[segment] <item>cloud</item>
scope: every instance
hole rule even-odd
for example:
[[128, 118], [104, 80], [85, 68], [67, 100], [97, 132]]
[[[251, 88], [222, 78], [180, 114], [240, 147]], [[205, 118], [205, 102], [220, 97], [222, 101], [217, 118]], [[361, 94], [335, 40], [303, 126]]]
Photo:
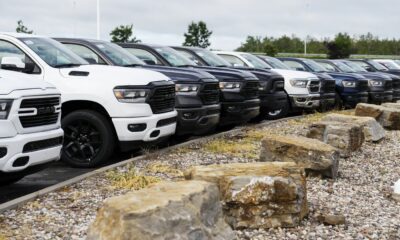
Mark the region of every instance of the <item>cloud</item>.
[[[101, 0], [101, 37], [109, 40], [109, 32], [117, 25], [133, 23], [137, 37], [147, 42], [171, 45], [180, 45], [183, 41], [183, 34], [187, 29], [187, 25], [192, 21], [204, 20], [214, 33], [212, 37], [212, 48], [221, 49], [232, 49], [238, 47], [240, 42], [244, 41], [247, 35], [270, 36], [275, 36], [296, 34], [301, 37], [309, 35], [320, 38], [325, 37], [331, 37], [338, 32], [347, 32], [352, 35], [371, 32], [382, 37], [393, 37], [400, 38], [400, 32], [394, 30], [400, 23], [397, 12], [400, 6], [400, 2], [396, 0], [377, 1], [373, 0], [271, 0], [267, 1], [259, 0], [208, 0], [198, 1], [170, 0], [159, 1], [137, 0]], [[38, 0], [32, 1], [14, 0], [12, 1], [0, 1], [0, 13], [2, 20], [0, 24], [0, 31], [14, 31], [17, 20], [22, 19], [27, 26], [39, 34], [53, 36], [75, 36], [96, 38], [96, 0]]]

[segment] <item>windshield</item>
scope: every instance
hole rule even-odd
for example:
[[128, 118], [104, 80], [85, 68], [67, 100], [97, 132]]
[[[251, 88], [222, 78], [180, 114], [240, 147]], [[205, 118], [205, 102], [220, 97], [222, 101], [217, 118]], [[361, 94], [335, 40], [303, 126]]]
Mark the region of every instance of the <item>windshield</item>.
[[272, 68], [277, 69], [283, 69], [290, 70], [290, 68], [284, 64], [284, 63], [277, 59], [272, 57], [263, 57], [265, 56], [262, 57]]
[[195, 66], [196, 64], [189, 59], [182, 55], [180, 53], [173, 49], [168, 47], [155, 47], [154, 49], [168, 61], [171, 65], [176, 67], [185, 66]]
[[388, 69], [382, 65], [372, 60], [368, 61], [368, 63], [372, 65], [372, 66], [380, 71], [387, 71]]
[[395, 63], [400, 66], [400, 60], [394, 60]]
[[111, 60], [115, 65], [122, 66], [142, 65], [146, 64], [141, 60], [135, 56], [131, 54], [126, 50], [119, 46], [113, 43], [105, 42], [94, 42], [95, 45], [99, 48], [101, 52], [111, 59]]
[[324, 67], [312, 60], [303, 60], [304, 63], [308, 65], [308, 67], [310, 67], [313, 71], [314, 72], [325, 72], [327, 71]]
[[26, 38], [18, 38], [39, 56], [45, 62], [52, 67], [68, 67], [85, 65], [89, 63], [77, 55], [65, 46], [57, 41], [51, 39], [45, 38], [31, 37]]
[[[349, 66], [351, 65], [347, 65], [344, 63], [339, 61], [335, 61], [334, 63], [336, 67], [340, 69], [340, 71], [347, 73], [353, 73], [357, 71], [359, 71], [358, 68], [361, 68], [356, 64], [355, 64], [357, 68], [357, 69], [355, 68]], [[362, 67], [361, 70], [363, 70]], [[354, 64], [353, 62], [352, 64]]]
[[270, 66], [266, 63], [257, 57], [253, 55], [249, 54], [241, 54], [241, 56], [251, 63], [255, 68], [264, 68], [271, 69], [271, 66]]
[[386, 67], [391, 70], [400, 70], [400, 67], [396, 65], [397, 64], [390, 62], [386, 62], [387, 61], [383, 62], [379, 62]]
[[204, 61], [209, 65], [211, 66], [218, 67], [226, 67], [231, 66], [231, 64], [221, 57], [215, 54], [208, 50], [202, 49], [195, 49], [194, 52]]
[[345, 61], [342, 63], [348, 66], [348, 67], [352, 69], [356, 72], [369, 72], [366, 70], [358, 64], [354, 62], [349, 61]]

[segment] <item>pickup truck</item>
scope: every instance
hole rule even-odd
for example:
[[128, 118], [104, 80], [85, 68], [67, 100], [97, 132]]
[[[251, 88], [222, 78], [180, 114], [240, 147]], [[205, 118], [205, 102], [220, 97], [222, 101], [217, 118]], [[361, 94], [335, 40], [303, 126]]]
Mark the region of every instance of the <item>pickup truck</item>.
[[362, 75], [356, 74], [343, 73], [329, 72], [323, 67], [314, 61], [309, 59], [295, 58], [277, 58], [289, 67], [295, 70], [309, 72], [317, 74], [327, 74], [334, 78], [336, 86], [335, 88], [336, 92], [336, 106], [339, 108], [351, 108], [355, 107], [359, 103], [368, 103], [368, 80], [364, 77]]
[[391, 102], [393, 98], [392, 79], [384, 74], [375, 73], [371, 73], [362, 68], [356, 64], [352, 62], [345, 60], [315, 60], [320, 64], [326, 69], [330, 72], [357, 73], [361, 75], [368, 79], [369, 87], [369, 103], [379, 104], [385, 102]]
[[1, 85], [0, 90], [0, 185], [6, 185], [17, 181], [27, 175], [38, 171], [46, 167], [49, 163], [59, 160], [63, 141], [63, 131], [60, 124], [61, 112], [61, 101], [59, 91], [53, 86], [45, 82], [33, 79], [27, 75], [11, 71], [3, 70], [14, 67], [9, 64], [2, 64], [0, 71], [0, 81]]
[[169, 77], [176, 85], [175, 107], [178, 113], [176, 134], [180, 136], [193, 135], [202, 135], [210, 132], [216, 128], [219, 123], [220, 115], [219, 90], [219, 82], [214, 76], [203, 71], [198, 70], [160, 66], [148, 65], [118, 45], [106, 41], [85, 39], [63, 38], [56, 38], [54, 39], [62, 43], [75, 53], [89, 62], [93, 64], [101, 64], [126, 67], [141, 68], [157, 71]]
[[393, 101], [397, 101], [400, 100], [400, 71], [396, 70], [389, 69], [383, 65], [373, 60], [369, 59], [350, 59], [348, 60], [356, 64], [365, 70], [369, 72], [372, 72], [384, 74], [392, 78], [393, 97]]
[[247, 71], [257, 76], [260, 81], [260, 85], [259, 95], [261, 101], [260, 108], [261, 113], [260, 118], [269, 120], [278, 119], [284, 117], [288, 114], [290, 105], [288, 96], [284, 89], [284, 79], [281, 75], [266, 69], [242, 67], [234, 67], [222, 58], [214, 53], [206, 49], [195, 47], [171, 47], [173, 48], [200, 66], [207, 66], [225, 68], [233, 68]]
[[207, 72], [215, 77], [219, 80], [220, 93], [221, 113], [220, 126], [231, 126], [247, 122], [257, 117], [260, 113], [259, 84], [259, 80], [255, 75], [248, 72], [232, 69], [224, 69], [213, 67], [198, 66], [193, 62], [175, 50], [169, 47], [157, 45], [124, 43], [120, 43], [121, 46], [137, 57], [143, 60], [148, 64], [153, 65], [157, 65], [177, 67], [201, 70]]
[[31, 79], [38, 79], [53, 84], [62, 93], [62, 114], [61, 125], [65, 133], [62, 155], [62, 160], [74, 166], [81, 167], [91, 167], [96, 166], [108, 160], [117, 148], [124, 151], [138, 148], [143, 142], [155, 142], [161, 138], [173, 135], [176, 129], [175, 86], [167, 76], [154, 71], [113, 66], [91, 65], [60, 43], [50, 38], [28, 34], [6, 33], [0, 33], [0, 62], [10, 70], [23, 72], [30, 75]]
[[246, 67], [253, 67], [266, 69], [270, 69], [284, 77], [284, 88], [290, 99], [290, 111], [295, 112], [306, 110], [312, 110], [320, 108], [321, 102], [320, 86], [321, 82], [314, 74], [283, 69], [275, 69], [252, 54], [240, 52], [231, 52], [213, 51], [218, 55], [223, 58], [234, 66], [239, 67], [239, 66]]

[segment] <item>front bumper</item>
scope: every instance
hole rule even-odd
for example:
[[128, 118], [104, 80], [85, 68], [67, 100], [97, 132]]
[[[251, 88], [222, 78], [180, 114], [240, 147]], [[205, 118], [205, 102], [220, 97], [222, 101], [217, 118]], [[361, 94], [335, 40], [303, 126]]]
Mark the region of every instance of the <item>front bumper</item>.
[[198, 108], [178, 108], [176, 109], [178, 113], [176, 135], [186, 135], [188, 134], [193, 135], [200, 135], [208, 133], [216, 128], [220, 120], [220, 111], [221, 107], [220, 104], [216, 104], [212, 105], [208, 105]]
[[393, 91], [385, 91], [384, 93], [384, 97], [383, 102], [392, 102], [393, 100]]
[[383, 102], [384, 102], [385, 96], [385, 92], [380, 91], [378, 92], [370, 92], [368, 93], [369, 99], [369, 103], [379, 104]]
[[394, 102], [398, 102], [396, 101], [400, 100], [400, 88], [399, 90], [395, 89], [393, 92], [393, 97], [392, 101]]
[[263, 112], [267, 112], [282, 109], [286, 106], [288, 105], [288, 97], [286, 93], [282, 91], [283, 92], [278, 92], [271, 94], [261, 94], [260, 97], [260, 111]]
[[300, 95], [289, 95], [290, 100], [292, 108], [296, 108], [313, 109], [318, 108], [320, 105], [320, 94], [302, 94]]
[[329, 109], [334, 107], [336, 102], [336, 93], [334, 92], [332, 93], [322, 93], [320, 96], [320, 107], [324, 109]]
[[0, 148], [7, 149], [5, 156], [0, 158], [0, 171], [5, 172], [15, 172], [22, 171], [30, 167], [58, 160], [60, 159], [60, 154], [62, 146], [61, 142], [56, 145], [51, 145], [51, 147], [46, 147], [46, 145], [42, 143], [36, 143], [37, 150], [24, 150], [25, 145], [34, 142], [43, 141], [53, 139], [58, 139], [63, 137], [63, 131], [60, 127], [59, 129], [35, 133], [23, 134], [16, 135], [15, 137], [9, 138], [0, 138]]
[[249, 100], [241, 102], [222, 102], [221, 105], [221, 114], [220, 125], [223, 125], [238, 124], [247, 122], [256, 117], [260, 114], [260, 101], [259, 99], [255, 99], [253, 100]]
[[353, 108], [354, 107], [359, 103], [368, 103], [369, 96], [368, 92], [362, 92], [360, 93], [342, 93], [341, 97], [343, 101], [344, 106]]
[[[124, 118], [112, 118], [118, 138], [119, 142], [125, 142], [140, 141], [149, 142], [154, 141], [162, 137], [170, 136], [174, 134], [176, 129], [176, 120], [177, 112], [175, 111], [159, 114], [154, 114], [148, 117]], [[141, 131], [130, 131], [128, 128], [129, 125], [138, 125], [140, 124], [146, 124], [145, 129]]]

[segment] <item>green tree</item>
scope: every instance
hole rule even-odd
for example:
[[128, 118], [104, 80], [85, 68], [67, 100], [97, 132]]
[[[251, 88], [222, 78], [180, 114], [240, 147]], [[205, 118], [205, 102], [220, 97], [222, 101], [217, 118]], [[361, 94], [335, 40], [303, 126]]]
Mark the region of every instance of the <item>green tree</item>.
[[328, 57], [331, 59], [340, 59], [347, 58], [351, 55], [352, 51], [352, 40], [350, 36], [346, 33], [338, 33], [335, 37], [335, 39], [326, 43]]
[[264, 47], [262, 38], [258, 36], [248, 36], [244, 44], [243, 42], [239, 48], [237, 48], [237, 51], [248, 52], [262, 52], [264, 51]]
[[17, 25], [16, 32], [19, 33], [23, 33], [32, 34], [33, 32], [34, 31], [30, 30], [24, 25], [22, 20], [18, 20], [20, 21], [17, 21]]
[[267, 43], [264, 43], [263, 49], [263, 53], [267, 54], [266, 55], [274, 57], [278, 52], [276, 47], [271, 43], [265, 42]]
[[127, 26], [121, 25], [113, 30], [111, 31], [110, 36], [112, 37], [111, 42], [126, 43], [138, 43], [142, 41], [136, 38], [137, 37], [132, 37], [133, 33], [133, 26], [132, 24], [130, 25], [125, 25]]
[[205, 48], [209, 47], [211, 44], [209, 41], [210, 36], [212, 35], [212, 31], [209, 31], [205, 22], [201, 21], [197, 22], [199, 23], [192, 22], [188, 27], [188, 32], [184, 34], [185, 38], [185, 40], [183, 44], [183, 46], [191, 46]]

